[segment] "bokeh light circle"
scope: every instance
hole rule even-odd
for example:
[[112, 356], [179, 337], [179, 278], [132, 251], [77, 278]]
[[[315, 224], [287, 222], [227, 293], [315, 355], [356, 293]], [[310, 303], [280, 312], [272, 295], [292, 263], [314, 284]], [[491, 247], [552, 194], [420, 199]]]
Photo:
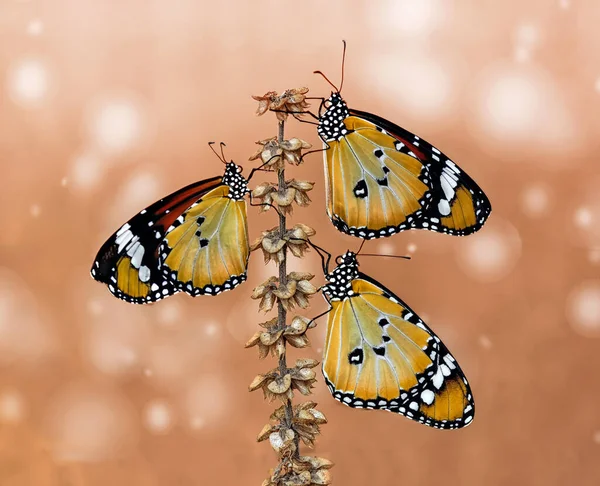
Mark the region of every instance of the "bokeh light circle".
[[0, 391], [0, 423], [7, 424], [18, 424], [23, 420], [26, 414], [26, 406], [24, 398], [20, 392], [14, 389], [5, 389]]
[[160, 399], [155, 399], [146, 404], [143, 411], [144, 425], [149, 431], [155, 434], [166, 434], [173, 428], [175, 421], [173, 409], [166, 400]]
[[128, 402], [112, 390], [86, 383], [73, 383], [67, 385], [53, 397], [45, 412], [45, 427], [55, 461], [98, 462], [121, 457], [130, 451], [137, 439], [137, 430], [134, 426], [133, 411]]
[[567, 298], [566, 311], [567, 318], [573, 329], [581, 335], [588, 337], [600, 337], [600, 280], [595, 279], [583, 282], [571, 290]]
[[482, 282], [493, 282], [501, 280], [513, 271], [521, 255], [522, 243], [518, 232], [510, 223], [497, 217], [492, 217], [480, 231], [458, 242], [455, 247], [456, 259], [461, 269], [469, 276], [475, 280]]
[[18, 61], [9, 69], [7, 82], [8, 92], [11, 99], [20, 106], [26, 108], [38, 107], [46, 98], [51, 88], [51, 76], [46, 63], [39, 59], [32, 58]]
[[533, 183], [525, 187], [521, 194], [520, 201], [521, 209], [525, 215], [531, 218], [539, 218], [545, 215], [547, 215], [552, 206], [552, 190], [548, 185], [540, 183]]

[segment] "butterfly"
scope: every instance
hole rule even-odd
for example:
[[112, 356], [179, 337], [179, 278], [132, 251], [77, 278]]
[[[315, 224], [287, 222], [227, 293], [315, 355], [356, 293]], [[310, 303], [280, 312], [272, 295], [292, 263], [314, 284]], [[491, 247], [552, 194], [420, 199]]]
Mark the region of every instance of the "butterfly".
[[232, 162], [226, 162], [223, 156], [225, 167], [224, 175], [203, 180], [187, 186], [161, 199], [140, 212], [118, 229], [101, 247], [92, 266], [91, 274], [94, 279], [105, 284], [113, 295], [128, 302], [138, 304], [151, 303], [181, 291], [193, 296], [202, 295], [215, 295], [234, 288], [245, 280], [249, 253], [249, 245], [245, 196], [249, 192], [247, 180], [241, 174], [242, 168]]
[[478, 185], [452, 160], [433, 145], [407, 130], [373, 114], [349, 108], [340, 93], [343, 83], [344, 60], [342, 62], [342, 81], [339, 89], [322, 73], [318, 71], [335, 90], [328, 99], [322, 99], [319, 110], [317, 131], [324, 144], [324, 157], [326, 188], [327, 212], [335, 227], [344, 233], [365, 239], [385, 237], [408, 229], [423, 229], [460, 236], [472, 234], [483, 226], [491, 211], [490, 201]]
[[474, 418], [474, 402], [470, 387], [464, 374], [455, 359], [441, 340], [419, 317], [412, 309], [383, 285], [359, 271], [356, 253], [349, 251], [336, 259], [337, 267], [325, 275], [328, 283], [322, 287], [323, 294], [330, 306], [324, 350], [323, 371], [327, 386], [335, 399], [352, 408], [380, 409], [400, 414], [417, 422], [440, 429], [454, 429], [468, 426]]

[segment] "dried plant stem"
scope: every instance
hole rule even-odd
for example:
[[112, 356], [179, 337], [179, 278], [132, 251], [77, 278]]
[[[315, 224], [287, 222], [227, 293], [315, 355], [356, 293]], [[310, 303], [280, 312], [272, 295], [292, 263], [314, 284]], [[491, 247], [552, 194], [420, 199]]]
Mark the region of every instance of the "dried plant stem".
[[269, 423], [263, 428], [258, 437], [259, 442], [268, 439], [279, 457], [279, 462], [262, 486], [313, 486], [330, 484], [329, 469], [333, 464], [324, 458], [300, 456], [300, 439], [307, 446], [312, 447], [326, 419], [313, 402], [293, 404], [294, 390], [308, 396], [316, 380], [314, 369], [319, 362], [309, 358], [298, 359], [293, 366], [287, 361], [287, 344], [300, 349], [310, 345], [306, 332], [314, 323], [307, 317], [296, 315], [288, 325], [288, 312], [295, 307], [305, 309], [309, 306], [308, 297], [318, 291], [309, 281], [315, 276], [307, 273], [287, 271], [287, 252], [301, 258], [308, 249], [308, 239], [316, 233], [312, 228], [299, 223], [288, 229], [286, 217], [292, 210], [292, 203], [305, 207], [311, 202], [307, 194], [313, 187], [313, 182], [285, 179], [285, 163], [296, 165], [302, 162], [301, 150], [310, 148], [310, 144], [296, 138], [284, 140], [286, 116], [282, 108], [295, 113], [307, 107], [305, 100], [306, 87], [296, 90], [287, 90], [281, 96], [271, 91], [262, 97], [254, 97], [259, 103], [259, 116], [271, 110], [276, 112], [279, 121], [277, 137], [257, 142], [262, 147], [250, 160], [261, 158], [265, 166], [277, 173], [277, 185], [263, 182], [253, 190], [253, 197], [263, 201], [262, 211], [278, 207], [278, 226], [263, 232], [261, 237], [252, 245], [252, 250], [261, 249], [266, 263], [273, 261], [278, 265], [278, 276], [271, 277], [254, 289], [252, 299], [260, 299], [259, 309], [268, 313], [277, 305], [277, 317], [260, 324], [262, 328], [247, 342], [246, 347], [258, 346], [260, 359], [270, 354], [279, 358], [277, 367], [263, 374], [257, 375], [249, 387], [250, 391], [262, 389], [267, 400], [278, 399], [282, 405], [272, 413]]
[[[279, 281], [281, 286], [287, 286], [287, 247], [283, 246], [283, 256], [279, 264]], [[278, 327], [283, 330], [287, 325], [287, 311], [280, 300], [278, 303]], [[287, 428], [293, 428], [293, 408], [291, 399], [284, 404], [285, 410], [285, 424]], [[284, 340], [282, 351], [279, 360], [279, 364], [280, 376], [284, 376], [287, 372], [287, 355], [286, 344]], [[285, 194], [287, 187], [285, 179], [285, 166], [282, 166], [278, 172], [278, 193], [281, 195]], [[279, 221], [279, 234], [283, 237], [286, 232], [286, 214], [281, 211], [278, 215]], [[278, 142], [283, 142], [284, 138], [285, 120], [279, 120]], [[294, 439], [296, 449], [294, 453], [295, 457], [299, 457], [299, 437], [296, 435]]]

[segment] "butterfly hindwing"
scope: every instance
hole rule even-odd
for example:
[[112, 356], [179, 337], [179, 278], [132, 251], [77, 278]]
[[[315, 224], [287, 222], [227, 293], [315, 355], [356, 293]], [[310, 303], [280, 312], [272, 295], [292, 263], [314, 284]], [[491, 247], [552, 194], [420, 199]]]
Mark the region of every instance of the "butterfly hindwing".
[[128, 302], [140, 304], [154, 302], [178, 291], [162, 276], [158, 266], [158, 249], [168, 229], [181, 213], [207, 192], [221, 184], [222, 177], [214, 177], [185, 187], [156, 202], [136, 215], [127, 222], [104, 243], [97, 255], [91, 270], [92, 278], [106, 284], [113, 295]]
[[447, 156], [428, 142], [408, 131], [376, 115], [356, 110], [349, 109], [350, 115], [358, 117], [374, 124], [405, 147], [427, 166], [429, 177], [429, 184], [432, 195], [431, 203], [423, 212], [422, 217], [416, 219], [415, 227], [460, 236], [469, 235], [479, 230], [487, 219], [491, 211], [491, 205], [488, 198], [475, 181]]
[[[464, 427], [472, 421], [474, 414], [474, 403], [469, 385], [462, 371], [447, 348], [429, 327], [401, 300], [380, 284], [362, 273], [358, 273], [349, 281], [350, 287], [341, 287], [340, 293], [331, 300], [332, 309], [329, 315], [323, 362], [323, 370], [327, 384], [334, 398], [351, 407], [360, 408], [381, 409], [401, 414], [413, 420], [436, 428], [449, 429]], [[340, 285], [349, 272], [345, 270], [325, 287], [329, 294], [331, 286]]]
[[234, 288], [246, 279], [246, 271], [249, 254], [248, 234], [245, 199], [228, 198], [230, 187], [223, 185], [209, 192], [200, 200], [182, 214], [168, 231], [161, 249], [162, 268], [166, 278], [178, 289], [192, 295], [215, 294]]

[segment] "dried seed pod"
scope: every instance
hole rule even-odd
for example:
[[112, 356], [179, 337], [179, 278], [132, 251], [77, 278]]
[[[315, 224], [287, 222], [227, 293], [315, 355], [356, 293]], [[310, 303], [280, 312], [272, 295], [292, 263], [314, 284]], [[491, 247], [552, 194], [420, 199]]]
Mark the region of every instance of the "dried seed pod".
[[331, 484], [331, 478], [328, 470], [321, 470], [314, 471], [311, 475], [311, 483], [317, 486], [325, 486]]
[[296, 435], [294, 431], [290, 429], [280, 430], [281, 431], [270, 433], [269, 438], [271, 445], [275, 451], [282, 455], [287, 455], [292, 453], [296, 451], [295, 439]]
[[308, 456], [304, 457], [299, 457], [300, 461], [305, 462], [309, 462], [311, 469], [315, 470], [324, 469], [329, 469], [333, 467], [334, 463], [326, 458], [322, 458], [313, 456]]
[[323, 424], [327, 423], [327, 420], [324, 414], [318, 410], [314, 409], [307, 410], [311, 413], [315, 420], [315, 423], [319, 424]]
[[257, 438], [257, 442], [265, 441], [268, 437], [269, 439], [270, 434], [277, 430], [278, 429], [274, 426], [270, 424], [266, 424], [258, 435]]
[[307, 192], [312, 190], [314, 187], [314, 182], [303, 181], [294, 179], [292, 179], [285, 182], [288, 187], [292, 187], [299, 191]]
[[306, 335], [302, 334], [303, 335], [288, 335], [284, 336], [285, 340], [292, 346], [296, 348], [302, 348], [306, 347], [310, 345], [310, 342]]
[[252, 337], [251, 339], [246, 342], [245, 347], [247, 348], [252, 347], [259, 344], [260, 340], [261, 331], [257, 331]]
[[262, 327], [267, 329], [271, 329], [277, 326], [278, 324], [278, 318], [276, 317], [270, 320], [257, 324]]
[[278, 331], [268, 331], [262, 332], [260, 336], [260, 343], [266, 346], [270, 346], [273, 344], [278, 340], [279, 340], [283, 333], [283, 329]]
[[273, 294], [281, 300], [281, 301], [290, 299], [295, 295], [297, 288], [297, 282], [294, 280], [289, 280], [286, 285], [280, 285], [277, 289], [273, 290]]
[[259, 106], [256, 112], [257, 116], [261, 116], [269, 110], [271, 106], [271, 99], [278, 94], [274, 91], [268, 91], [265, 95], [261, 96], [252, 96], [253, 99], [259, 102]]
[[288, 307], [292, 308], [294, 304], [295, 305], [303, 309], [305, 309], [309, 307], [309, 303], [308, 299], [304, 293], [299, 291], [297, 291], [292, 298], [287, 301], [291, 303], [292, 304]]
[[278, 120], [283, 121], [287, 120], [287, 113], [303, 113], [309, 106], [306, 100], [306, 94], [309, 88], [297, 88], [286, 90], [280, 95], [274, 91], [270, 91], [262, 96], [252, 96], [252, 98], [259, 102], [259, 106], [257, 110], [257, 115], [261, 116], [269, 110], [275, 111]]
[[311, 394], [311, 391], [313, 387], [315, 380], [310, 381], [292, 380], [293, 388], [297, 390], [302, 394], [306, 396]]
[[310, 280], [314, 278], [314, 275], [310, 273], [304, 272], [298, 272], [292, 271], [294, 272], [290, 272], [287, 276], [288, 280], [293, 280], [297, 281], [306, 280]]
[[272, 200], [278, 205], [280, 209], [290, 206], [295, 199], [296, 193], [296, 189], [288, 187], [284, 192], [272, 192], [271, 195]]
[[299, 165], [302, 161], [302, 150], [307, 149], [312, 147], [312, 145], [305, 141], [298, 138], [293, 138], [282, 142], [281, 141], [280, 146], [283, 150], [284, 160], [289, 163], [295, 165]]
[[250, 298], [258, 299], [263, 297], [273, 290], [277, 286], [278, 278], [272, 276], [264, 282], [256, 287], [253, 292]]
[[303, 334], [306, 330], [310, 321], [308, 318], [298, 315], [293, 318], [291, 323], [284, 331], [284, 335], [288, 336], [289, 335], [298, 335]]
[[298, 368], [313, 368], [319, 365], [319, 361], [314, 359], [306, 358], [301, 358], [296, 360], [296, 362], [295, 366]]
[[273, 307], [275, 303], [276, 298], [273, 292], [277, 289], [278, 281], [278, 277], [271, 277], [266, 281], [260, 285], [255, 288], [251, 297], [253, 299], [261, 299], [259, 306], [259, 311], [269, 312]]
[[258, 374], [253, 380], [249, 386], [249, 391], [254, 391], [262, 387], [265, 382], [269, 379], [268, 375], [266, 375]]
[[272, 381], [268, 384], [268, 388], [272, 393], [277, 394], [282, 394], [288, 391], [291, 385], [292, 379], [290, 374], [287, 374], [282, 377], [278, 377]]
[[[256, 198], [260, 198], [269, 193], [274, 191], [278, 191], [275, 185], [269, 182], [264, 182], [256, 186], [252, 191], [252, 195]], [[291, 186], [295, 188], [297, 187], [293, 186]]]
[[307, 280], [299, 280], [297, 283], [297, 291], [299, 291], [306, 295], [312, 295], [316, 293], [318, 289]]

